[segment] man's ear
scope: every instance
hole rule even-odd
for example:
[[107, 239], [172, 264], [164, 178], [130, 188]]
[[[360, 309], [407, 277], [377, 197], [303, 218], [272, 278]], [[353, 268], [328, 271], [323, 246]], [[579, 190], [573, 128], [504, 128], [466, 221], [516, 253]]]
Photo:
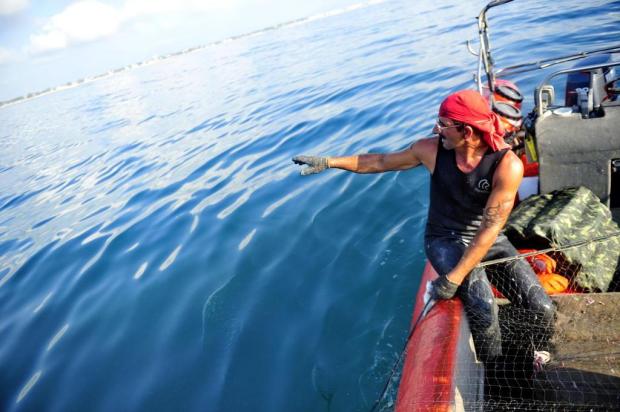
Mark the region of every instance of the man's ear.
[[464, 125], [463, 127], [464, 137], [466, 139], [471, 139], [474, 134], [473, 128], [472, 127], [468, 125]]

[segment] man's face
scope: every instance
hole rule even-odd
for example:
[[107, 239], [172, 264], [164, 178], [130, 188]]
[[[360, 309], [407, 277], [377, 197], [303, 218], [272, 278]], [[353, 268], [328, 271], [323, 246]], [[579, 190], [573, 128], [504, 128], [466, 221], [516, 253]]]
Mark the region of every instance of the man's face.
[[448, 118], [442, 117], [438, 117], [437, 121], [432, 131], [440, 135], [443, 146], [446, 150], [450, 150], [463, 145], [464, 144], [463, 133], [460, 129], [461, 124], [457, 124], [452, 120]]

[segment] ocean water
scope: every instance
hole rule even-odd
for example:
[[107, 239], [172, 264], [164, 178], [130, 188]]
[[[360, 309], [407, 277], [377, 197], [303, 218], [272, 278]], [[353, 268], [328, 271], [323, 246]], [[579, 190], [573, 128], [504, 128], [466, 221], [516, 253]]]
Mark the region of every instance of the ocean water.
[[[299, 154], [333, 155], [397, 150], [430, 133], [439, 103], [451, 91], [471, 87], [477, 59], [468, 53], [463, 40], [477, 38], [476, 17], [485, 1], [375, 1], [219, 43], [198, 50], [0, 109], [0, 378], [0, 411], [368, 411], [380, 394], [408, 334], [414, 298], [425, 261], [422, 240], [428, 204], [429, 174], [422, 169], [377, 175], [357, 175], [334, 170], [302, 178], [290, 157]], [[620, 1], [517, 1], [490, 11], [492, 45], [498, 66], [612, 45], [620, 38]], [[525, 109], [532, 107], [532, 91], [542, 75], [541, 71], [513, 77], [526, 96]], [[393, 384], [383, 404], [388, 410], [397, 391]]]

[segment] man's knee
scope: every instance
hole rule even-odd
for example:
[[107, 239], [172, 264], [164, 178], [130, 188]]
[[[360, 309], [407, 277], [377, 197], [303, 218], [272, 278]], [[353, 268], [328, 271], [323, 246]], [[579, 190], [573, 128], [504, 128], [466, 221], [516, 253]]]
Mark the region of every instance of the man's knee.
[[460, 295], [464, 303], [475, 345], [478, 359], [485, 363], [491, 362], [502, 354], [501, 330], [499, 324], [499, 317], [498, 308], [489, 282], [485, 271], [480, 269], [475, 269], [468, 276], [459, 290]]
[[498, 323], [498, 317], [494, 308], [493, 302], [486, 299], [477, 298], [475, 302], [471, 302], [467, 311], [470, 322], [472, 326], [479, 330], [484, 331], [492, 327]]
[[460, 287], [458, 292], [464, 303], [470, 322], [475, 324], [478, 329], [484, 330], [498, 323], [498, 318], [497, 307], [492, 290], [483, 270], [473, 270]]
[[552, 301], [548, 295], [540, 285], [535, 285], [528, 292], [528, 309], [531, 310], [539, 321], [544, 324], [551, 324], [555, 318], [555, 307]]
[[543, 322], [548, 323], [553, 321], [555, 317], [555, 308], [552, 301], [542, 286], [537, 276], [529, 264], [522, 260], [514, 261], [513, 268], [516, 286], [519, 290], [518, 294], [522, 300], [521, 305], [533, 312], [537, 319]]

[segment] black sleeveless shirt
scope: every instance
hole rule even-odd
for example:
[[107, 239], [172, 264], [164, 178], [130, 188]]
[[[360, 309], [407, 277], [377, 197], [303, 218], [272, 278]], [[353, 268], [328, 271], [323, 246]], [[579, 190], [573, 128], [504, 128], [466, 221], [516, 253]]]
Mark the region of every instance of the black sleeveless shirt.
[[464, 173], [457, 167], [455, 150], [446, 150], [439, 139], [435, 167], [431, 178], [430, 195], [430, 202], [426, 232], [427, 237], [455, 236], [470, 240], [475, 236], [482, 221], [483, 211], [491, 191], [494, 173], [499, 163], [509, 149], [494, 152], [489, 148], [476, 168], [469, 173]]

